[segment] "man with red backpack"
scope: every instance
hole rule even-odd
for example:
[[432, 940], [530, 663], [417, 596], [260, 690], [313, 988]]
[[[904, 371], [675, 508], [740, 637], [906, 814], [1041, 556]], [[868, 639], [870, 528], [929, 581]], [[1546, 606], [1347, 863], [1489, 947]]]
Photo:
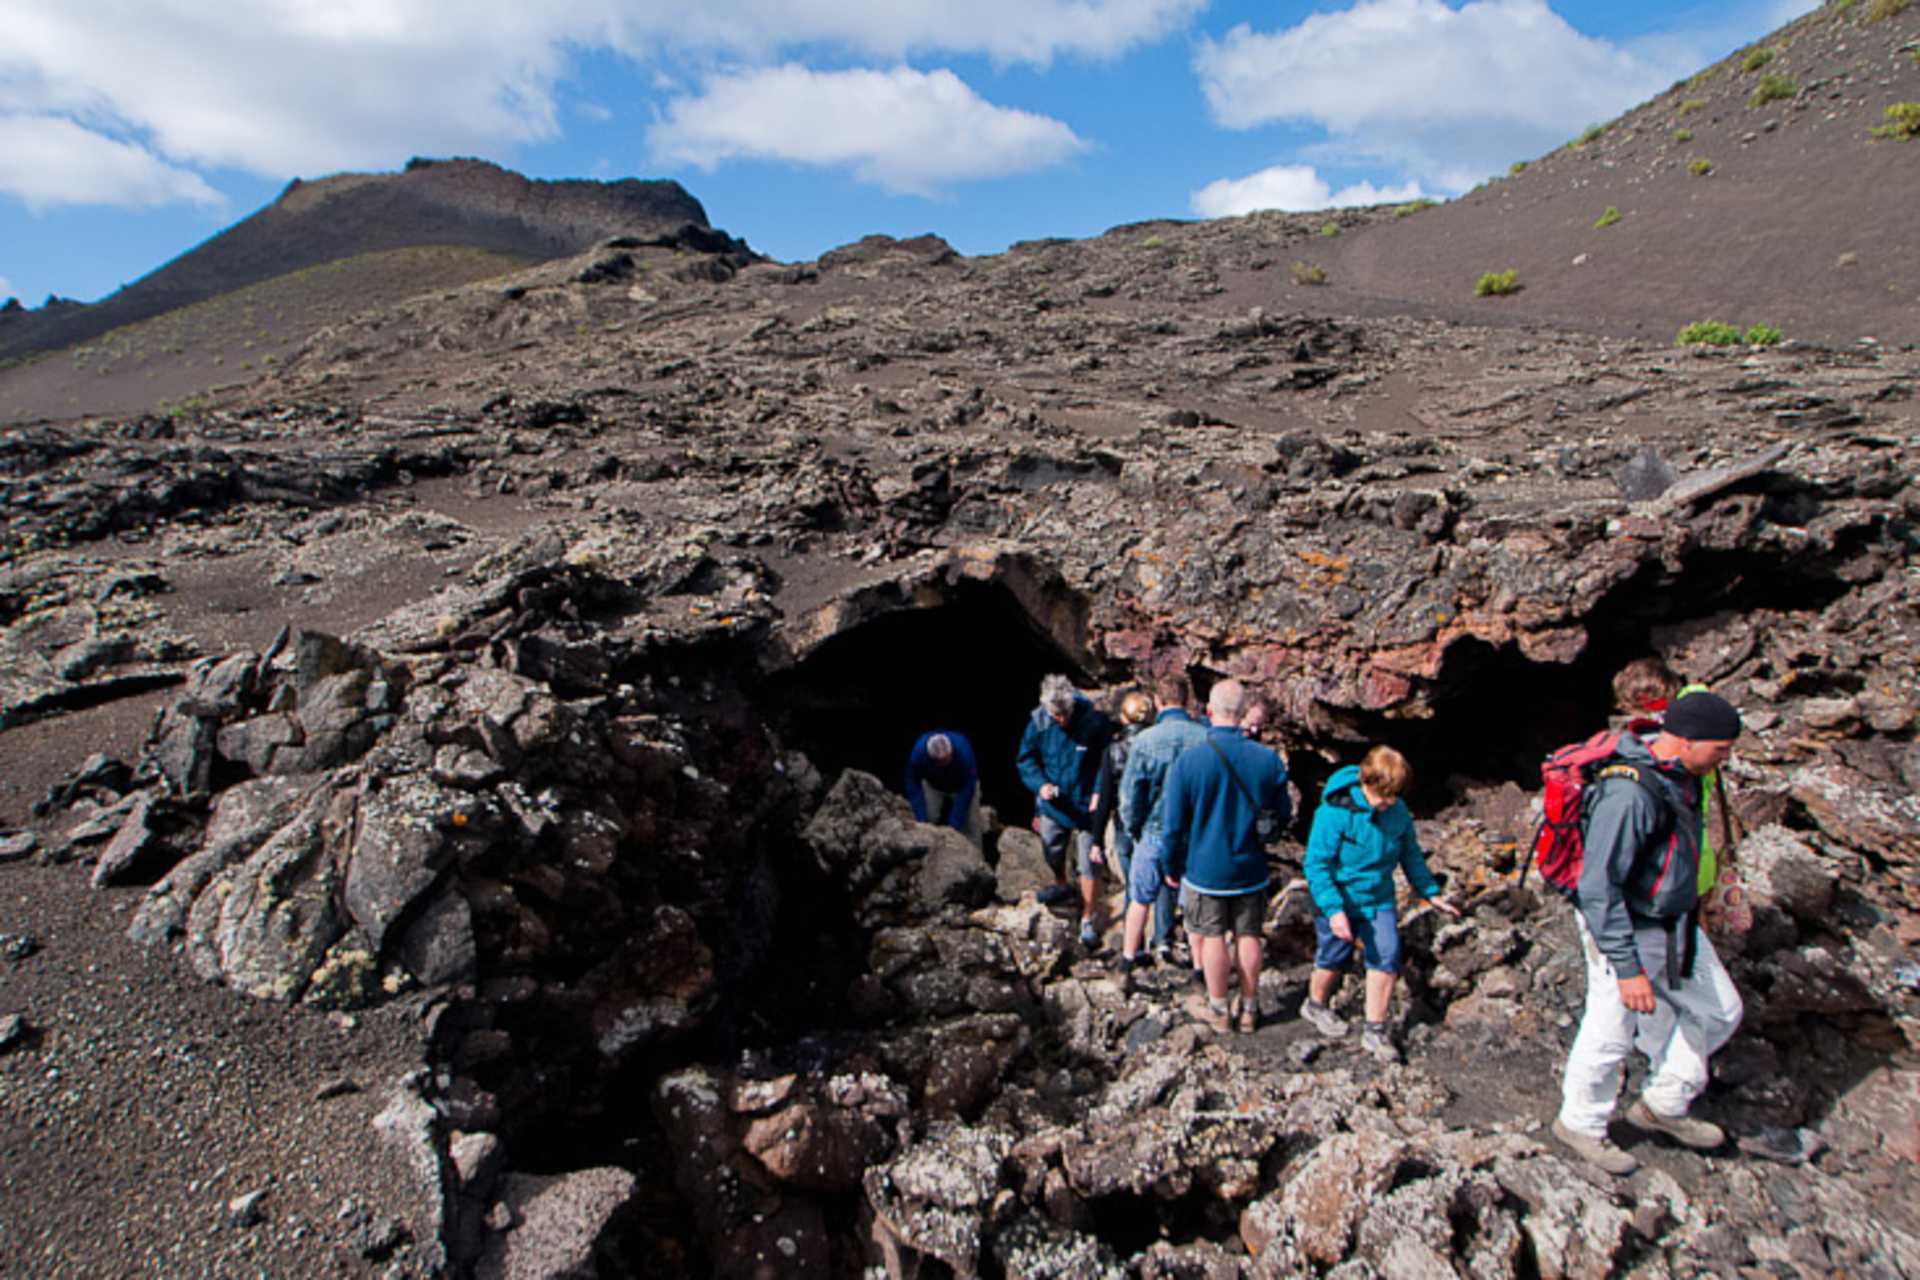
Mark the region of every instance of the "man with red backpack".
[[1666, 1134], [1690, 1148], [1712, 1151], [1726, 1140], [1720, 1128], [1686, 1113], [1708, 1082], [1708, 1059], [1731, 1037], [1742, 1016], [1742, 1001], [1699, 923], [1700, 779], [1725, 763], [1741, 730], [1741, 716], [1731, 704], [1710, 692], [1694, 692], [1674, 700], [1651, 741], [1623, 732], [1611, 758], [1594, 769], [1582, 805], [1582, 847], [1574, 898], [1589, 978], [1585, 1012], [1566, 1067], [1561, 1110], [1552, 1132], [1577, 1155], [1607, 1172], [1621, 1177], [1637, 1169], [1638, 1160], [1609, 1141], [1607, 1131], [1628, 1056], [1637, 1046], [1651, 1060], [1646, 1085], [1625, 1116], [1636, 1128]]

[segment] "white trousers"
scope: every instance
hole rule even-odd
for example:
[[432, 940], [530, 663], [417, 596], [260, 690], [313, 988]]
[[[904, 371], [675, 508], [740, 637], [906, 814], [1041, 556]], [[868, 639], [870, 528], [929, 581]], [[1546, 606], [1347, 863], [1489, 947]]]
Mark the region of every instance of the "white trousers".
[[1616, 972], [1597, 947], [1583, 918], [1575, 915], [1586, 960], [1588, 985], [1584, 1015], [1566, 1066], [1560, 1122], [1573, 1132], [1603, 1138], [1620, 1090], [1627, 1056], [1638, 1048], [1651, 1062], [1642, 1096], [1651, 1111], [1669, 1117], [1683, 1115], [1709, 1082], [1708, 1061], [1737, 1030], [1743, 1011], [1741, 998], [1705, 933], [1699, 935], [1693, 975], [1676, 988], [1667, 984], [1666, 960], [1671, 939], [1684, 944], [1684, 933], [1674, 940], [1663, 926], [1637, 928], [1634, 941], [1657, 1002], [1653, 1014], [1635, 1014], [1622, 1004]]

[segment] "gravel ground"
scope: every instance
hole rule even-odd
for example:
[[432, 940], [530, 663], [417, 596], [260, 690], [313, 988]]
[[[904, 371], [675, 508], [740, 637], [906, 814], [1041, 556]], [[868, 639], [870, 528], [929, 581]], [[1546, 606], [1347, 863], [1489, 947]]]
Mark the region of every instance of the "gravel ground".
[[[122, 935], [139, 890], [91, 890], [83, 866], [0, 865], [0, 1018], [17, 1017], [23, 1030], [0, 1054], [0, 1276], [346, 1277], [418, 1273], [421, 1254], [410, 1241], [417, 1230], [432, 1236], [425, 1197], [401, 1147], [380, 1136], [371, 1122], [418, 1059], [417, 1013], [398, 1007], [350, 1019], [248, 1000], [197, 981], [180, 957], [149, 954]], [[260, 1192], [254, 1213], [234, 1212], [233, 1201]]]

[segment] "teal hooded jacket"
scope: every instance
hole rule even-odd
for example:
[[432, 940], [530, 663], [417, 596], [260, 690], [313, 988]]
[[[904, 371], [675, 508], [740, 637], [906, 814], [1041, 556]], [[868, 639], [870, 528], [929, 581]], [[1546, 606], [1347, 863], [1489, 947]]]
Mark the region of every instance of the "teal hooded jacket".
[[1416, 893], [1430, 899], [1441, 892], [1417, 843], [1412, 816], [1403, 799], [1376, 813], [1362, 794], [1358, 766], [1344, 766], [1329, 778], [1312, 822], [1305, 858], [1305, 874], [1316, 909], [1328, 917], [1343, 912], [1370, 917], [1394, 905], [1393, 871], [1402, 868]]

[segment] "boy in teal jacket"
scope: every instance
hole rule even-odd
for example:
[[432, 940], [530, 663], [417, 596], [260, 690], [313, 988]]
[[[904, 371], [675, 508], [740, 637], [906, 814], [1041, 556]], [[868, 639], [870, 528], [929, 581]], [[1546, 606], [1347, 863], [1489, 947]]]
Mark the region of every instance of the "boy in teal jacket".
[[1302, 1017], [1329, 1038], [1343, 1035], [1347, 1025], [1328, 1005], [1353, 956], [1356, 941], [1364, 946], [1366, 971], [1364, 1049], [1385, 1062], [1399, 1059], [1385, 1022], [1402, 960], [1393, 874], [1400, 867], [1415, 892], [1446, 914], [1457, 916], [1458, 910], [1438, 898], [1440, 891], [1417, 842], [1410, 810], [1401, 798], [1412, 777], [1407, 759], [1390, 747], [1375, 746], [1359, 766], [1343, 766], [1329, 778], [1312, 824], [1305, 857], [1305, 874], [1314, 904], [1317, 950]]

